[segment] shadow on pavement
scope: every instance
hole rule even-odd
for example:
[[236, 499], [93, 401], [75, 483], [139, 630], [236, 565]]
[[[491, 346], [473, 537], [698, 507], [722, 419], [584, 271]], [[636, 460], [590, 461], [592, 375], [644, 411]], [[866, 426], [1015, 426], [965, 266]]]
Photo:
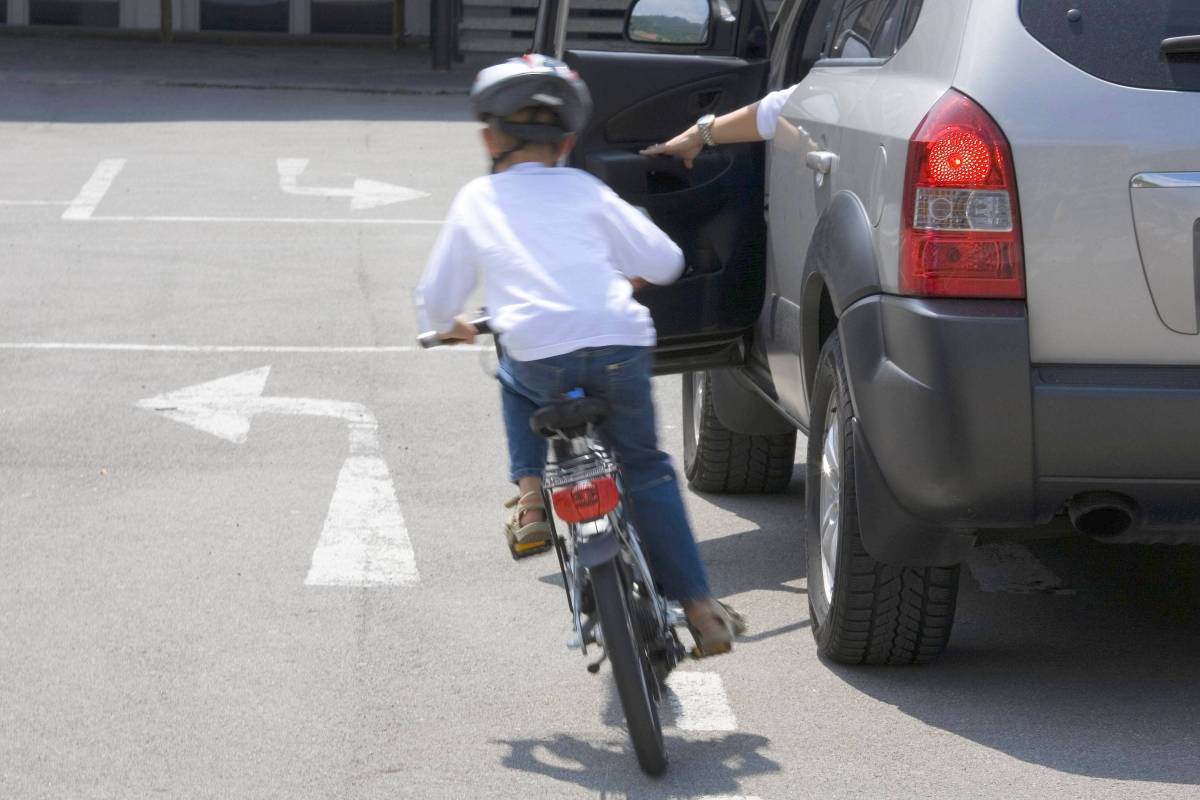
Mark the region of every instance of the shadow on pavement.
[[496, 742], [510, 748], [501, 761], [504, 767], [574, 784], [604, 796], [611, 792], [626, 799], [671, 797], [680, 798], [738, 794], [743, 778], [780, 771], [780, 765], [763, 754], [769, 743], [766, 737], [744, 733], [732, 733], [721, 737], [694, 741], [667, 736], [667, 748], [671, 763], [666, 774], [654, 780], [639, 772], [634, 754], [628, 744], [592, 743], [563, 733], [542, 739], [503, 740]]
[[776, 495], [726, 495], [693, 493], [708, 503], [749, 523], [746, 529], [720, 538], [701, 540], [700, 549], [716, 594], [723, 597], [758, 590], [766, 590], [805, 595], [806, 590], [795, 584], [807, 575], [803, 541], [805, 509], [804, 498], [804, 464], [794, 466], [792, 482], [785, 491]]
[[1196, 721], [1200, 716], [1197, 670], [1200, 660], [1200, 549], [1179, 547], [1112, 547], [1081, 540], [1032, 543], [1029, 548], [1080, 593], [1074, 597], [1029, 596], [979, 593], [964, 574], [955, 634], [942, 660], [927, 668], [858, 668], [829, 663], [830, 670], [852, 687], [921, 721], [1023, 761], [1074, 774], [1110, 779], [1200, 784], [1200, 760], [1197, 756]]
[[[715, 594], [719, 597], [727, 597], [753, 591], [775, 591], [798, 595], [796, 605], [797, 622], [767, 631], [752, 631], [739, 639], [749, 642], [759, 641], [808, 627], [806, 589], [796, 585], [806, 574], [802, 536], [804, 509], [804, 465], [796, 465], [792, 482], [785, 492], [778, 495], [730, 495], [696, 494], [707, 502], [748, 522], [747, 529], [714, 539], [701, 539], [699, 546]], [[556, 570], [538, 578], [540, 582], [559, 587], [563, 585], [560, 573]]]

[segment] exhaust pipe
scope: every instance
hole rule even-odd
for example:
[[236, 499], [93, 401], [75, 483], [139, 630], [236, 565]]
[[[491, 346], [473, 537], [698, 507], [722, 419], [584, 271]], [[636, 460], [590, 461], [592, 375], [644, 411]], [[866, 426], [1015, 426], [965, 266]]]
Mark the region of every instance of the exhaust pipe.
[[1067, 509], [1071, 524], [1079, 532], [1098, 539], [1117, 539], [1140, 527], [1140, 512], [1136, 504], [1126, 496], [1110, 492], [1093, 492], [1076, 496], [1068, 502]]

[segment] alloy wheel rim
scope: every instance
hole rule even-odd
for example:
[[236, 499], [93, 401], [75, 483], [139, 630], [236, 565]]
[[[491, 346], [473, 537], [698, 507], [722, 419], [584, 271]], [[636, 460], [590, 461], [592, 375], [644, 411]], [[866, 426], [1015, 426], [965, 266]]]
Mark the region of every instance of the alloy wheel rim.
[[695, 372], [692, 377], [693, 389], [693, 405], [692, 414], [693, 436], [698, 445], [701, 433], [701, 423], [703, 415], [703, 410], [705, 373], [701, 372]]
[[827, 604], [832, 604], [837, 563], [840, 532], [841, 440], [837, 403], [832, 396], [826, 412], [827, 427], [823, 445], [820, 490], [820, 553], [824, 593]]

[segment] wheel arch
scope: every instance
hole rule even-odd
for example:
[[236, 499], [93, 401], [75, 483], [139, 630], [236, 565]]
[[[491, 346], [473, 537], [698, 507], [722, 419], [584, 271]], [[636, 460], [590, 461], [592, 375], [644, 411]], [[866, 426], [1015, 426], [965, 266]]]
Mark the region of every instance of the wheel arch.
[[836, 193], [818, 221], [806, 255], [801, 303], [803, 325], [801, 351], [807, 394], [811, 396], [821, 347], [838, 325], [844, 311], [860, 299], [881, 292], [879, 261], [875, 246], [875, 230], [860, 199], [851, 192], [843, 190]]

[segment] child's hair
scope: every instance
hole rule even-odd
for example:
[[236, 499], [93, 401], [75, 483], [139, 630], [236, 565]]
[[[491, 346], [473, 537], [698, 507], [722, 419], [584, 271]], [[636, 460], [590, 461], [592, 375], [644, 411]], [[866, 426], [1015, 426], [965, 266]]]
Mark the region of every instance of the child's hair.
[[[556, 158], [558, 154], [558, 145], [553, 144], [526, 142], [523, 147], [519, 147], [522, 143], [517, 139], [501, 129], [498, 118], [493, 117], [487, 121], [500, 151], [508, 151], [516, 149], [528, 149], [545, 152], [548, 158]], [[506, 122], [521, 124], [532, 124], [561, 125], [561, 121], [557, 113], [551, 109], [543, 106], [533, 106], [520, 109], [505, 117]]]

